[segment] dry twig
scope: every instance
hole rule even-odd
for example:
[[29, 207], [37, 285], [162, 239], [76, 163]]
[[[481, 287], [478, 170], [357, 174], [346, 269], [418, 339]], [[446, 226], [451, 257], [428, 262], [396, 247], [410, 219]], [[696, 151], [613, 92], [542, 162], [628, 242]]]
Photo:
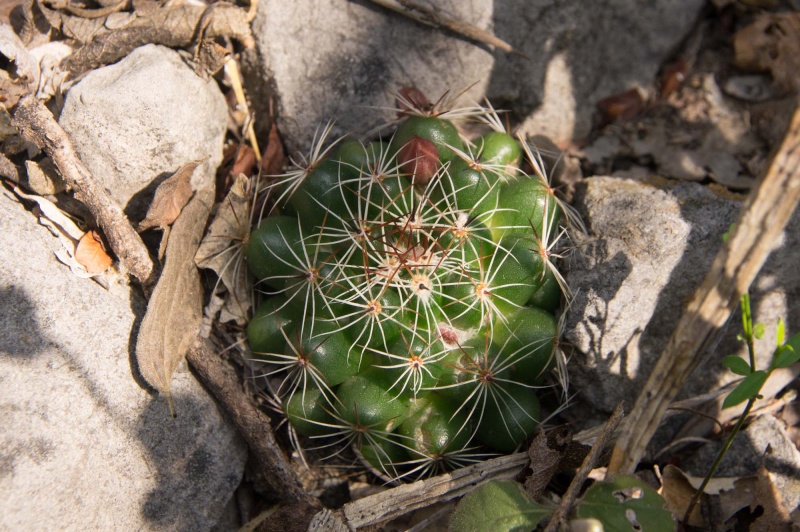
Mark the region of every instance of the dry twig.
[[309, 531], [338, 530], [348, 531], [385, 522], [417, 509], [456, 498], [491, 480], [515, 477], [523, 471], [527, 465], [528, 459], [527, 453], [518, 453], [492, 459], [446, 474], [404, 485], [346, 504], [338, 513], [324, 510], [316, 515], [309, 526]]
[[603, 427], [602, 432], [595, 442], [590, 451], [584, 460], [558, 506], [552, 516], [544, 532], [553, 532], [557, 530], [562, 521], [566, 518], [579, 494], [582, 487], [590, 472], [595, 466], [618, 425], [622, 419], [623, 413], [622, 402], [615, 409], [608, 421]]
[[112, 200], [103, 187], [96, 182], [87, 168], [80, 160], [67, 134], [56, 121], [50, 111], [34, 96], [30, 95], [20, 99], [12, 122], [24, 139], [35, 144], [49, 155], [77, 199], [86, 205], [103, 231], [112, 249], [120, 260], [135, 277], [143, 284], [149, 279], [153, 269], [153, 265], [145, 245], [130, 223], [119, 206]]
[[188, 352], [187, 359], [198, 378], [211, 393], [239, 430], [257, 461], [266, 480], [278, 495], [288, 504], [303, 502], [319, 509], [319, 502], [304, 491], [299, 480], [290, 467], [274, 436], [269, 419], [255, 404], [241, 386], [241, 378], [233, 367], [218, 355], [212, 342], [208, 339], [198, 338], [197, 342]]
[[774, 154], [766, 174], [760, 185], [751, 192], [731, 236], [721, 249], [700, 287], [684, 312], [674, 332], [627, 419], [623, 432], [614, 449], [609, 467], [609, 474], [628, 474], [634, 471], [666, 410], [704, 354], [716, 344], [720, 330], [738, 304], [740, 296], [747, 290], [783, 231], [800, 198], [800, 108], [797, 108], [780, 149]]
[[430, 7], [420, 4], [412, 0], [372, 0], [372, 2], [423, 24], [433, 27], [446, 29], [472, 40], [492, 46], [508, 53], [520, 53], [509, 44], [488, 31], [454, 18], [445, 16]]

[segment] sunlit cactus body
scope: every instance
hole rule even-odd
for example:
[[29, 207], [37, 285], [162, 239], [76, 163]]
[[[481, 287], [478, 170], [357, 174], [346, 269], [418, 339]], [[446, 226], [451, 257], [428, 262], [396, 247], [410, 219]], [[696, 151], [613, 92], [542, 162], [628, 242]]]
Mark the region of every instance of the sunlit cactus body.
[[390, 478], [413, 478], [459, 467], [495, 452], [508, 452], [523, 443], [542, 421], [537, 393], [552, 372], [565, 377], [555, 310], [566, 287], [554, 263], [556, 242], [565, 233], [559, 222], [568, 208], [555, 198], [539, 154], [504, 132], [493, 110], [469, 109], [490, 118], [483, 119], [495, 130], [472, 142], [465, 141], [451, 122], [438, 116], [435, 105], [409, 98], [399, 105], [406, 117], [388, 143], [345, 140], [323, 149], [327, 127], [306, 163], [268, 185], [277, 212], [261, 220], [246, 243], [245, 254], [260, 291], [268, 295], [247, 329], [254, 357], [266, 363], [276, 397], [295, 432], [318, 441], [321, 446], [352, 442], [365, 460]]

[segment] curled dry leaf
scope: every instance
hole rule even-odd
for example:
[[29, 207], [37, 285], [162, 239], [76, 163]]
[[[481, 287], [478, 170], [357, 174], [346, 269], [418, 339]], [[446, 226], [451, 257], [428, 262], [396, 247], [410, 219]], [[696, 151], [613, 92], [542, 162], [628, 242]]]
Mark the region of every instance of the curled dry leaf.
[[247, 322], [251, 301], [247, 270], [242, 260], [241, 243], [244, 242], [249, 232], [250, 221], [249, 214], [250, 195], [248, 178], [240, 174], [220, 207], [205, 237], [198, 248], [195, 260], [198, 267], [212, 269], [229, 292], [220, 316], [221, 321], [235, 320], [239, 325]]
[[191, 177], [197, 167], [209, 158], [190, 162], [185, 164], [170, 177], [161, 183], [156, 189], [153, 200], [144, 219], [139, 224], [137, 228], [139, 232], [155, 227], [164, 228], [175, 221], [193, 194], [191, 183]]
[[785, 90], [795, 90], [800, 87], [800, 12], [788, 12], [786, 13], [765, 13], [754, 22], [737, 32], [734, 37], [735, 64], [740, 68], [757, 71], [769, 71], [779, 87]]
[[534, 500], [538, 500], [554, 475], [558, 470], [567, 445], [571, 440], [571, 434], [556, 429], [548, 434], [542, 432], [538, 433], [528, 448], [528, 454], [530, 458], [530, 466], [532, 473], [525, 481], [524, 486], [527, 493]]
[[278, 131], [277, 125], [274, 120], [269, 132], [267, 145], [263, 153], [261, 163], [261, 167], [265, 175], [276, 175], [280, 174], [285, 163], [286, 157], [285, 150]]
[[78, 243], [75, 249], [75, 259], [90, 273], [101, 273], [110, 267], [113, 261], [106, 251], [105, 246], [101, 237], [96, 231], [92, 230], [85, 233]]
[[21, 97], [35, 91], [39, 80], [39, 67], [36, 60], [28, 51], [20, 39], [9, 24], [0, 24], [0, 54], [9, 65], [0, 70], [0, 91], [4, 96], [3, 100], [6, 107], [10, 108], [14, 106]]
[[202, 317], [202, 287], [199, 273], [193, 261], [209, 215], [214, 195], [213, 179], [210, 184], [199, 189], [175, 223], [167, 250], [166, 260], [162, 274], [149, 300], [147, 311], [142, 321], [136, 345], [136, 358], [142, 377], [159, 392], [167, 396], [171, 410], [174, 416], [170, 392], [172, 376], [198, 335]]

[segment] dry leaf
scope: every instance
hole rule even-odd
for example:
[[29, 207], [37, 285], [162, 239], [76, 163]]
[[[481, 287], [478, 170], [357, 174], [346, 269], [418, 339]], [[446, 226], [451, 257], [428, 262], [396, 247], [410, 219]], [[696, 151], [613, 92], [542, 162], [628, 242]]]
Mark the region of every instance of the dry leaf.
[[285, 151], [278, 131], [277, 124], [273, 121], [268, 137], [267, 145], [262, 156], [261, 166], [264, 175], [270, 176], [280, 174], [285, 163]]
[[198, 267], [214, 270], [228, 291], [228, 296], [220, 317], [222, 322], [233, 320], [242, 325], [247, 322], [249, 310], [251, 306], [250, 293], [247, 270], [241, 258], [241, 244], [247, 237], [250, 225], [249, 212], [249, 179], [240, 174], [232, 186], [226, 198], [221, 204], [218, 212], [199, 248], [195, 257], [195, 261]]
[[202, 318], [202, 287], [199, 274], [193, 259], [204, 230], [214, 197], [213, 178], [208, 185], [200, 188], [175, 222], [167, 251], [166, 260], [162, 274], [151, 296], [146, 313], [142, 321], [136, 346], [136, 357], [141, 375], [153, 388], [167, 396], [173, 416], [175, 415], [170, 394], [170, 386], [173, 374], [197, 336]]
[[25, 46], [9, 24], [0, 24], [0, 54], [8, 64], [0, 72], [0, 92], [3, 96], [3, 103], [8, 108], [12, 108], [22, 96], [35, 92], [39, 78], [39, 67], [35, 59], [28, 51]]
[[174, 222], [180, 214], [182, 210], [192, 196], [191, 177], [197, 167], [209, 158], [195, 161], [185, 164], [170, 177], [161, 183], [156, 189], [153, 200], [144, 219], [139, 224], [137, 230], [141, 232], [154, 227], [164, 228]]
[[737, 32], [734, 37], [735, 65], [740, 68], [758, 71], [769, 71], [778, 85], [785, 90], [794, 90], [800, 87], [800, 13], [794, 12], [784, 13], [765, 13], [754, 22]]
[[558, 470], [564, 452], [571, 439], [569, 432], [556, 429], [546, 434], [542, 432], [538, 433], [528, 448], [528, 453], [532, 472], [525, 481], [524, 486], [527, 493], [534, 500], [538, 500], [554, 475]]
[[[678, 521], [682, 520], [688, 506], [696, 490], [687, 477], [679, 468], [671, 465], [667, 465], [662, 472], [661, 478], [662, 482], [660, 493], [665, 500], [667, 508]], [[706, 525], [702, 510], [703, 504], [707, 505], [709, 496], [705, 493], [701, 498], [700, 503], [696, 505], [689, 517], [688, 524], [697, 527], [703, 527]]]
[[101, 237], [96, 231], [92, 230], [85, 233], [78, 243], [75, 249], [75, 259], [90, 273], [100, 273], [106, 270], [112, 263], [112, 259], [107, 253]]

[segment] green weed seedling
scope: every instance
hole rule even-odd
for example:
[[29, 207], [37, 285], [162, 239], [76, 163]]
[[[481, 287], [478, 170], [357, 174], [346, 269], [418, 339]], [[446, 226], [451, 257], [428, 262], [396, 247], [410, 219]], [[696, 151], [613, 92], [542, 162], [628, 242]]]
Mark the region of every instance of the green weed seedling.
[[725, 398], [722, 405], [723, 409], [733, 407], [747, 401], [744, 411], [740, 415], [731, 432], [716, 457], [702, 483], [696, 491], [684, 515], [683, 521], [688, 523], [688, 519], [739, 431], [742, 427], [756, 401], [760, 398], [759, 394], [764, 384], [775, 369], [788, 367], [800, 360], [800, 332], [785, 341], [785, 325], [782, 319], [777, 322], [776, 345], [769, 367], [764, 370], [756, 370], [754, 340], [763, 338], [766, 328], [763, 323], [753, 324], [749, 294], [745, 293], [740, 298], [743, 331], [737, 337], [747, 345], [748, 361], [732, 354], [723, 359], [723, 366], [744, 378]]
[[[342, 444], [352, 444], [360, 456], [389, 479], [412, 479], [449, 470], [519, 447], [541, 424], [540, 389], [566, 379], [564, 358], [559, 348], [559, 322], [553, 314], [567, 288], [556, 264], [566, 225], [579, 222], [576, 214], [555, 195], [538, 150], [507, 134], [492, 107], [445, 111], [407, 90], [397, 96], [403, 118], [391, 139], [365, 143], [351, 137], [328, 142], [331, 124], [320, 131], [307, 158], [264, 188], [275, 209], [254, 228], [243, 250], [264, 299], [247, 330], [254, 357], [265, 363], [275, 400], [289, 420], [294, 442], [304, 440], [337, 453]], [[464, 139], [448, 117], [467, 117], [487, 123], [493, 130], [472, 143]]]

